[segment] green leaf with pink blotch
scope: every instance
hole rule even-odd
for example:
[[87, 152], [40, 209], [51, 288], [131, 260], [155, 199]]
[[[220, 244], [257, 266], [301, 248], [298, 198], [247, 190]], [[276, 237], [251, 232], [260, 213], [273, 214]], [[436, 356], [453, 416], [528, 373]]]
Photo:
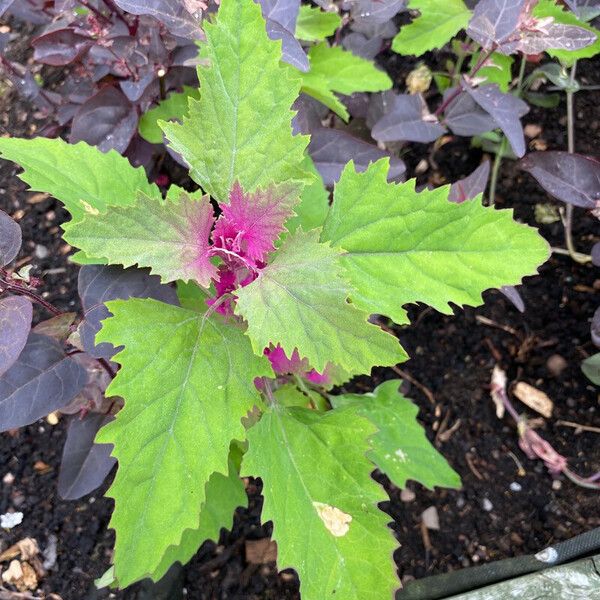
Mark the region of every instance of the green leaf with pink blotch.
[[160, 276], [164, 283], [180, 279], [185, 281], [192, 280], [205, 287], [209, 287], [211, 279], [216, 275], [216, 267], [211, 263], [209, 255], [209, 238], [214, 219], [213, 209], [207, 197], [192, 198], [182, 191], [177, 199], [157, 200], [140, 193], [134, 205], [126, 207], [112, 207], [99, 214], [87, 213], [81, 221], [66, 223], [64, 239], [87, 254], [106, 259], [109, 264], [118, 264], [127, 267], [134, 265], [141, 267], [151, 267], [151, 272]]

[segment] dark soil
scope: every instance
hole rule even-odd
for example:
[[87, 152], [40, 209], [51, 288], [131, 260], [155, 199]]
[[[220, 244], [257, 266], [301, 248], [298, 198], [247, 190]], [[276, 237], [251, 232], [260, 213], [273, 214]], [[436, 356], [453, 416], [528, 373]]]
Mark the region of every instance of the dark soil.
[[[409, 394], [421, 408], [420, 418], [432, 440], [464, 480], [461, 491], [429, 491], [411, 482], [414, 500], [402, 502], [399, 490], [383, 480], [391, 500], [384, 506], [401, 546], [394, 555], [403, 581], [540, 550], [544, 546], [600, 526], [597, 492], [581, 489], [567, 480], [553, 480], [541, 463], [527, 459], [518, 446], [516, 429], [507, 419], [497, 420], [488, 389], [492, 368], [497, 363], [507, 370], [510, 380], [526, 381], [547, 393], [556, 402], [553, 418], [542, 423], [539, 431], [583, 475], [600, 469], [598, 435], [558, 425], [561, 420], [600, 427], [598, 391], [581, 374], [580, 361], [593, 352], [588, 325], [598, 302], [599, 270], [555, 256], [520, 288], [528, 309], [521, 315], [498, 291], [485, 294], [486, 304], [478, 309], [466, 308], [449, 317], [419, 306], [409, 310], [414, 324], [396, 333], [412, 358], [400, 367], [429, 391], [412, 384]], [[14, 482], [1, 484], [0, 514], [13, 509], [24, 512], [24, 522], [10, 531], [0, 531], [0, 550], [24, 537], [35, 537], [43, 550], [53, 534], [59, 539], [57, 564], [40, 583], [40, 592], [58, 594], [65, 600], [88, 598], [133, 598], [135, 590], [93, 593], [93, 580], [109, 567], [113, 535], [107, 528], [113, 501], [101, 497], [102, 490], [77, 502], [63, 502], [57, 496], [56, 481], [66, 429], [64, 420], [54, 427], [44, 421], [0, 438], [0, 477], [14, 475]], [[250, 509], [238, 511], [232, 533], [224, 533], [218, 544], [207, 541], [184, 571], [187, 597], [195, 599], [298, 599], [297, 579], [291, 571], [278, 574], [273, 563], [253, 566], [246, 561], [245, 542], [269, 536], [270, 526], [260, 526], [260, 482], [249, 482]], [[19, 221], [25, 240], [19, 263], [33, 265], [33, 273], [44, 280], [44, 295], [64, 310], [76, 308], [76, 268], [66, 260], [70, 250], [59, 238], [59, 225], [67, 216], [56, 201], [26, 192], [26, 186], [14, 177], [18, 169], [0, 161], [0, 207]], [[531, 178], [507, 161], [502, 168], [497, 198], [499, 207], [514, 207], [517, 219], [535, 225], [533, 206], [550, 200]], [[443, 146], [433, 157], [437, 164], [419, 177], [439, 184], [468, 174], [481, 161], [482, 151], [470, 148], [467, 140], [455, 139]], [[577, 148], [582, 153], [598, 153], [599, 94], [584, 91], [576, 96]], [[552, 110], [533, 109], [524, 121], [542, 127], [532, 146], [563, 150], [566, 144], [564, 121], [565, 106]], [[3, 92], [1, 103], [0, 132], [31, 137], [39, 124], [30, 106]], [[575, 238], [582, 252], [600, 239], [597, 221], [580, 210], [576, 211]], [[441, 530], [429, 532], [431, 546], [427, 548], [420, 532], [421, 512], [429, 506], [437, 506]], [[348, 390], [371, 391], [379, 381], [399, 376], [391, 369], [379, 369], [372, 378], [363, 377], [346, 386]], [[561, 224], [540, 225], [541, 232], [553, 246], [563, 246]], [[406, 156], [410, 171], [427, 155], [425, 148], [416, 147]], [[591, 83], [600, 63], [581, 64], [580, 75]], [[563, 358], [566, 366], [559, 375], [548, 366]], [[389, 66], [399, 80], [401, 75], [392, 56]], [[41, 470], [36, 462], [41, 461], [49, 467]], [[519, 474], [518, 460], [526, 473]]]

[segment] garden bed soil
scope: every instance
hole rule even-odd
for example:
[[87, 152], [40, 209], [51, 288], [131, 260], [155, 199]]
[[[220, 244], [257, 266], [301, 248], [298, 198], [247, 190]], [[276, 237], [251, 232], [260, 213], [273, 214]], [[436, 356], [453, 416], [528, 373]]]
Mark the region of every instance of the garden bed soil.
[[[518, 447], [516, 429], [507, 419], [499, 420], [489, 396], [490, 375], [495, 363], [506, 369], [510, 380], [526, 381], [547, 393], [556, 402], [553, 417], [542, 422], [539, 431], [583, 475], [600, 469], [599, 435], [559, 425], [559, 420], [600, 427], [598, 390], [581, 374], [580, 361], [594, 352], [589, 333], [590, 319], [599, 303], [600, 271], [589, 265], [581, 266], [562, 256], [554, 256], [540, 270], [540, 276], [527, 278], [520, 290], [528, 309], [522, 315], [498, 292], [485, 293], [485, 306], [456, 311], [456, 316], [445, 316], [425, 307], [412, 307], [409, 312], [414, 325], [396, 332], [412, 359], [400, 367], [422, 386], [412, 384], [407, 394], [420, 406], [420, 418], [431, 440], [463, 478], [462, 490], [428, 490], [411, 482], [412, 500], [401, 499], [401, 491], [380, 478], [391, 498], [384, 506], [400, 545], [394, 556], [403, 581], [533, 552], [599, 526], [598, 494], [561, 479], [554, 481], [541, 463], [527, 459]], [[44, 421], [0, 437], [0, 514], [13, 509], [24, 513], [23, 524], [0, 534], [0, 550], [27, 536], [35, 538], [43, 550], [56, 535], [58, 552], [56, 564], [40, 582], [39, 592], [68, 600], [136, 597], [136, 587], [123, 592], [93, 592], [93, 581], [109, 567], [114, 535], [107, 528], [113, 501], [102, 497], [102, 490], [75, 502], [61, 501], [56, 492], [57, 475], [67, 427], [64, 419], [54, 426]], [[292, 571], [277, 573], [274, 563], [254, 564], [248, 561], [247, 546], [270, 535], [270, 525], [260, 525], [260, 481], [247, 481], [251, 508], [237, 512], [232, 533], [224, 533], [218, 543], [207, 542], [184, 570], [186, 596], [195, 599], [298, 599], [298, 580]], [[33, 274], [44, 278], [44, 296], [63, 310], [77, 309], [76, 268], [67, 261], [70, 249], [59, 238], [59, 227], [67, 215], [56, 200], [31, 193], [15, 176], [17, 168], [9, 162], [0, 161], [0, 208], [14, 217], [22, 227], [24, 242], [20, 263], [33, 265]], [[539, 227], [552, 245], [563, 246], [561, 223], [540, 226], [534, 220], [534, 204], [550, 202], [546, 193], [511, 161], [502, 166], [497, 197], [499, 208], [514, 208], [517, 219]], [[481, 162], [481, 151], [469, 147], [468, 139], [451, 139], [430, 158], [426, 146], [413, 145], [406, 158], [411, 176], [421, 159], [433, 158], [437, 166], [420, 175], [420, 181], [440, 184], [468, 174]], [[577, 149], [583, 153], [598, 153], [599, 114], [597, 93], [583, 92], [576, 95]], [[564, 102], [556, 110], [533, 109], [524, 121], [539, 128], [539, 133], [529, 147], [565, 149], [566, 143]], [[40, 123], [31, 107], [4, 90], [0, 100], [1, 135], [32, 136]], [[600, 240], [597, 220], [576, 209], [575, 238], [582, 252]], [[344, 388], [349, 391], [369, 392], [381, 381], [399, 376], [391, 369], [376, 369], [372, 378], [360, 377]], [[423, 536], [420, 513], [431, 505], [437, 508], [441, 528]], [[397, 65], [405, 59], [389, 54], [387, 68], [399, 81], [406, 71]], [[579, 74], [590, 83], [600, 63], [582, 63]]]

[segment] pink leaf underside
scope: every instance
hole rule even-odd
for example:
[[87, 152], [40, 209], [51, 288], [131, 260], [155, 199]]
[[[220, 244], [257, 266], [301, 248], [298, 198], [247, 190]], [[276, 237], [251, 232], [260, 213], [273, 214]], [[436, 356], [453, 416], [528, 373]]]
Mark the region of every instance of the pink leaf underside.
[[255, 263], [264, 262], [266, 255], [274, 249], [274, 243], [284, 230], [284, 222], [293, 215], [293, 207], [297, 199], [297, 190], [292, 187], [272, 185], [265, 190], [258, 190], [254, 193], [245, 193], [237, 181], [231, 190], [229, 204], [221, 204], [222, 214], [216, 224], [213, 234], [213, 239], [216, 246], [232, 251], [245, 257]]

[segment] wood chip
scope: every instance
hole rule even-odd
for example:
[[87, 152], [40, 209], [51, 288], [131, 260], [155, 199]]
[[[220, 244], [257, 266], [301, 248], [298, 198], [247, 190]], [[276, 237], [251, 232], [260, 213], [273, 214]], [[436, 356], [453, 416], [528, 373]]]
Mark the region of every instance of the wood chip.
[[550, 418], [552, 415], [554, 405], [551, 399], [542, 391], [524, 382], [518, 382], [513, 389], [513, 394], [522, 402], [546, 418]]
[[38, 204], [44, 201], [50, 197], [50, 194], [46, 193], [36, 193], [28, 197], [26, 201], [29, 204], [33, 205]]
[[267, 538], [265, 538], [258, 540], [247, 540], [245, 543], [245, 553], [247, 562], [251, 564], [263, 564], [276, 561], [277, 557], [277, 546], [275, 542]]
[[27, 560], [39, 554], [39, 547], [35, 539], [27, 537], [13, 545], [0, 554], [0, 562], [4, 562], [18, 557], [19, 555], [23, 560]]

